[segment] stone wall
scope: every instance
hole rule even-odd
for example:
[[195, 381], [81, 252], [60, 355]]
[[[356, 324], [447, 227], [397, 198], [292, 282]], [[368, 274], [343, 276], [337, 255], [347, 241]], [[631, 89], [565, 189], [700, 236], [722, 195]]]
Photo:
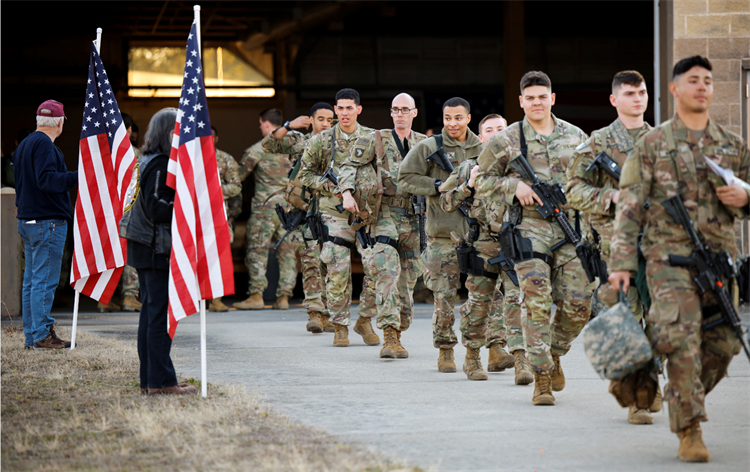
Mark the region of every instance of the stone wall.
[[750, 57], [750, 0], [674, 0], [673, 7], [674, 41], [673, 57], [675, 62], [685, 57], [698, 54], [708, 57], [713, 65], [714, 95], [710, 111], [711, 117], [738, 134], [742, 135], [741, 90], [742, 59]]

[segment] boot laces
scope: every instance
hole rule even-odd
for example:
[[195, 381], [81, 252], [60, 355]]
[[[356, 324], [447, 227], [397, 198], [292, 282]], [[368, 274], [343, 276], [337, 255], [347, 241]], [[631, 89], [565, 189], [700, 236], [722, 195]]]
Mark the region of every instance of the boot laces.
[[551, 393], [551, 384], [549, 375], [539, 375], [536, 383], [539, 389], [540, 393]]
[[452, 360], [453, 356], [452, 354], [453, 354], [452, 350], [448, 349], [444, 349], [443, 352], [443, 360], [448, 361]]

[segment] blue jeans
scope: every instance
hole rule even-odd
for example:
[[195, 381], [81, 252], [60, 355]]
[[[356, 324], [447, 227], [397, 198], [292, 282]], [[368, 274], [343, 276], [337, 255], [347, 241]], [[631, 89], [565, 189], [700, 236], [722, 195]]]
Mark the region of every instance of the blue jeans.
[[22, 314], [26, 345], [32, 345], [46, 338], [55, 321], [49, 314], [53, 303], [55, 291], [59, 282], [63, 251], [67, 233], [67, 221], [60, 219], [46, 220], [18, 221], [18, 231], [24, 243], [25, 249], [25, 268], [22, 291]]

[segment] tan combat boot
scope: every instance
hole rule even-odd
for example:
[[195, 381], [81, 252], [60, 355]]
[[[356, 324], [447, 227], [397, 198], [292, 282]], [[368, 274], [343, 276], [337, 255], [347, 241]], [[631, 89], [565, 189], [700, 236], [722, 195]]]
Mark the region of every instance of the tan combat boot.
[[560, 361], [560, 356], [551, 355], [554, 363], [554, 369], [550, 374], [552, 390], [557, 392], [563, 390], [565, 386], [565, 379], [564, 374], [561, 368]]
[[535, 382], [535, 386], [532, 401], [533, 405], [555, 405], [555, 397], [552, 395], [550, 375], [534, 373]]
[[463, 370], [469, 380], [488, 380], [488, 374], [484, 370], [481, 364], [480, 352], [480, 348], [467, 348], [466, 354], [463, 366]]
[[530, 365], [523, 349], [520, 349], [513, 351], [515, 370], [515, 385], [528, 385], [534, 381], [534, 376], [532, 373]]
[[322, 333], [323, 329], [321, 317], [321, 313], [313, 311], [309, 313], [309, 320], [306, 326], [306, 331], [313, 333]]
[[123, 305], [122, 307], [124, 311], [135, 312], [139, 312], [142, 306], [141, 302], [137, 300], [134, 296], [130, 295], [126, 295], [123, 300]]
[[243, 310], [261, 310], [265, 308], [264, 302], [261, 293], [258, 293], [253, 294], [245, 300], [234, 304], [235, 308]]
[[648, 409], [639, 409], [634, 405], [630, 405], [628, 413], [628, 423], [638, 425], [643, 424], [653, 424], [653, 418]]
[[446, 373], [452, 373], [456, 372], [456, 368], [454, 358], [454, 353], [453, 348], [448, 348], [446, 349], [440, 348], [438, 363], [439, 372]]
[[371, 319], [366, 317], [360, 316], [357, 321], [353, 329], [354, 332], [362, 336], [363, 340], [366, 344], [371, 346], [375, 346], [380, 344], [380, 339], [374, 331], [371, 323]]
[[662, 394], [659, 386], [657, 382], [656, 391], [656, 392], [654, 400], [649, 408], [649, 411], [655, 413], [661, 411], [663, 399]]
[[277, 297], [276, 301], [273, 305], [273, 309], [278, 310], [285, 310], [289, 309], [288, 297], [286, 296]]
[[110, 302], [106, 305], [100, 302], [98, 303], [97, 308], [100, 313], [113, 312], [119, 312], [121, 311], [121, 307], [115, 303], [111, 298]]
[[701, 428], [699, 421], [694, 421], [691, 425], [677, 433], [680, 440], [678, 458], [684, 462], [708, 462], [710, 455], [703, 441]]
[[402, 331], [396, 329], [397, 337], [396, 354], [396, 358], [408, 358], [409, 354], [407, 350], [405, 349], [401, 343], [401, 335]]
[[494, 343], [489, 347], [488, 372], [503, 372], [505, 369], [513, 366], [515, 362], [513, 356], [507, 352], [504, 348], [500, 346], [500, 343]]
[[335, 328], [333, 324], [329, 321], [330, 317], [330, 315], [326, 315], [322, 314], [320, 315], [321, 319], [321, 322], [323, 329], [324, 332], [331, 333], [335, 332]]
[[335, 334], [333, 342], [333, 346], [338, 347], [349, 347], [348, 330], [348, 326], [335, 324]]
[[216, 298], [212, 300], [211, 301], [209, 305], [209, 311], [216, 312], [226, 312], [228, 311], [228, 307], [222, 302], [221, 298]]
[[397, 337], [396, 330], [390, 326], [386, 326], [384, 329], [384, 345], [380, 352], [380, 358], [388, 358], [392, 359], [396, 358], [397, 341]]

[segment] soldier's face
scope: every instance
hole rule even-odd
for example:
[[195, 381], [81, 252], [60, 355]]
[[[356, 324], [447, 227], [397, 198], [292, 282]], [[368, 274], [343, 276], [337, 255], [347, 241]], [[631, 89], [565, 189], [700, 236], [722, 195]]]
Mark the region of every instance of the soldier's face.
[[700, 113], [707, 110], [711, 102], [714, 90], [711, 71], [699, 66], [695, 66], [678, 77], [676, 82], [670, 83], [669, 87], [679, 106], [685, 110], [694, 113]]
[[622, 84], [619, 88], [616, 93], [610, 96], [610, 102], [618, 111], [618, 113], [633, 117], [637, 117], [643, 115], [647, 109], [648, 101], [648, 94], [645, 83], [641, 83], [638, 87], [626, 84]]
[[502, 118], [494, 118], [485, 121], [482, 125], [480, 132], [479, 138], [482, 143], [485, 143], [491, 139], [495, 135], [499, 132], [503, 130], [507, 127], [506, 121]]
[[548, 88], [542, 85], [528, 86], [523, 90], [523, 94], [519, 97], [520, 105], [529, 121], [541, 121], [547, 119], [551, 114], [551, 109], [555, 102], [555, 94]]
[[[405, 96], [399, 95], [392, 101], [391, 110], [391, 115], [396, 129], [405, 130], [410, 130], [412, 126], [413, 120], [417, 115], [418, 112], [414, 103]], [[404, 115], [403, 111], [407, 109], [411, 110]], [[394, 113], [397, 108], [398, 112]]]
[[334, 115], [333, 111], [326, 109], [318, 109], [313, 116], [313, 120], [312, 124], [313, 130], [313, 134], [317, 134], [331, 127]]
[[341, 127], [345, 129], [355, 125], [357, 121], [357, 116], [362, 112], [362, 107], [357, 105], [354, 100], [348, 99], [341, 99], [337, 101], [335, 109]]
[[465, 107], [461, 106], [455, 107], [445, 107], [443, 111], [443, 119], [444, 127], [449, 135], [450, 136], [455, 139], [460, 138], [465, 135], [469, 122], [470, 124], [471, 116], [467, 111]]
[[264, 121], [261, 119], [259, 119], [260, 127], [261, 132], [264, 137], [274, 130], [277, 127], [268, 121]]

